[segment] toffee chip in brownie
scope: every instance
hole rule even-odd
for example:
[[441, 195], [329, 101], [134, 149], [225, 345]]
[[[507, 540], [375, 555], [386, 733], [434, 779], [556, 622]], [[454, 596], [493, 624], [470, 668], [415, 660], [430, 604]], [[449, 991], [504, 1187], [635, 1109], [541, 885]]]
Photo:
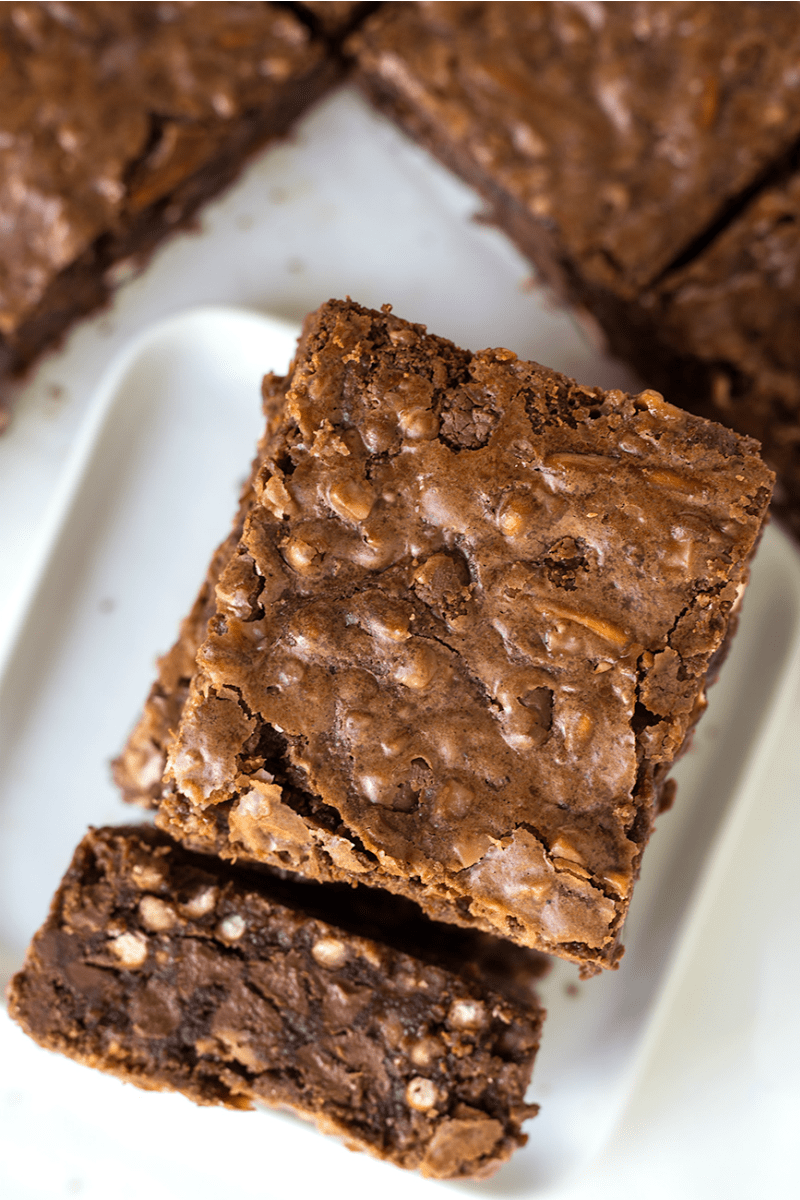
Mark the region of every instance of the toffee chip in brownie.
[[740, 598], [773, 483], [752, 441], [674, 407], [650, 390], [636, 396], [588, 388], [502, 349], [473, 354], [392, 315], [333, 300], [308, 319], [285, 391], [284, 420], [265, 444], [241, 538], [216, 584], [216, 604], [172, 742], [156, 820], [163, 829], [194, 848], [269, 864], [324, 881], [358, 882], [406, 895], [436, 919], [470, 925], [572, 960], [589, 972], [617, 963], [623, 919], [656, 812], [670, 800], [669, 768], [704, 706], [707, 676], [718, 660]]
[[284, 134], [295, 117], [340, 76], [339, 63], [287, 7], [265, 3], [67, 3], [17, 3], [0, 5], [0, 106], [3, 115], [0, 156], [0, 365], [4, 371], [21, 369], [64, 331], [71, 321], [104, 301], [117, 280], [204, 201], [233, 179], [247, 156], [268, 139]]
[[537, 1108], [524, 1103], [543, 1018], [532, 987], [540, 967], [537, 956], [505, 945], [487, 953], [488, 940], [433, 927], [410, 904], [386, 939], [372, 929], [386, 919], [363, 890], [296, 884], [231, 868], [185, 851], [148, 826], [91, 831], [80, 845], [22, 969], [9, 985], [10, 1013], [39, 1044], [146, 1089], [180, 1091], [196, 1102], [246, 1109], [258, 1103], [290, 1109], [355, 1147], [436, 1178], [486, 1177], [527, 1140], [520, 1126]]
[[349, 42], [361, 84], [375, 103], [482, 193], [494, 218], [557, 291], [601, 327], [610, 349], [681, 405], [759, 439], [781, 482], [778, 510], [800, 535], [800, 368], [796, 333], [800, 303], [800, 222], [797, 148], [800, 143], [800, 10], [795, 3], [680, 3], [424, 3], [384, 5]]

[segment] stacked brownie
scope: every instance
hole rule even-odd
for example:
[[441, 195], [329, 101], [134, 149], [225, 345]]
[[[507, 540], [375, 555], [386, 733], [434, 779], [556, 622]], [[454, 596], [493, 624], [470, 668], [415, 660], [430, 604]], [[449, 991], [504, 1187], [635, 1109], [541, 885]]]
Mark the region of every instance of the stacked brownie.
[[482, 193], [494, 218], [567, 301], [600, 323], [610, 347], [679, 404], [758, 438], [781, 479], [780, 510], [800, 532], [800, 263], [798, 155], [800, 146], [800, 13], [795, 3], [591, 3], [424, 3], [383, 5], [351, 42], [360, 80], [370, 98]]
[[146, 1087], [171, 1087], [201, 1102], [248, 1106], [257, 1099], [291, 1108], [363, 1149], [435, 1177], [484, 1176], [526, 1139], [519, 1129], [542, 1016], [531, 988], [543, 950], [580, 963], [585, 975], [618, 963], [623, 919], [655, 817], [672, 800], [667, 772], [705, 706], [705, 690], [731, 634], [773, 482], [753, 442], [671, 406], [652, 390], [636, 396], [590, 389], [502, 349], [470, 353], [392, 314], [332, 300], [307, 319], [290, 374], [264, 380], [267, 427], [237, 514], [116, 770], [129, 798], [155, 806], [160, 834], [146, 828], [92, 832], [83, 843], [11, 991], [12, 1013], [38, 1042]]
[[771, 480], [749, 441], [669, 406], [654, 392], [634, 398], [585, 388], [501, 349], [473, 355], [385, 312], [333, 301], [308, 319], [291, 377], [267, 385], [284, 393], [284, 419], [266, 442], [243, 508], [243, 528], [216, 556], [209, 579], [117, 771], [131, 798], [153, 796], [169, 730], [176, 729], [158, 802], [160, 827], [199, 850], [271, 864], [322, 880], [369, 883], [414, 899], [432, 918], [470, 925], [576, 961], [590, 971], [613, 964], [641, 853], [664, 797], [665, 775], [703, 706], [705, 677], [722, 644], [767, 503]]

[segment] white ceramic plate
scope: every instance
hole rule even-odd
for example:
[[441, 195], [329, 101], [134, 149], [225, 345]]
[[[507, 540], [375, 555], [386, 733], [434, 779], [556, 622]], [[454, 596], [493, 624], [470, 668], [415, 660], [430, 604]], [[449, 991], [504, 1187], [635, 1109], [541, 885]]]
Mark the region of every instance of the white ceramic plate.
[[[107, 762], [119, 749], [150, 684], [155, 653], [167, 649], [202, 577], [212, 548], [225, 535], [260, 424], [258, 384], [263, 371], [284, 369], [293, 348], [294, 327], [244, 310], [198, 309], [158, 325], [128, 348], [97, 390], [41, 531], [26, 588], [20, 589], [0, 655], [0, 933], [5, 968], [17, 964], [86, 825], [131, 820], [109, 781]], [[800, 665], [800, 565], [796, 551], [778, 529], [769, 528], [759, 551], [740, 629], [690, 753], [677, 768], [678, 798], [647, 850], [625, 935], [626, 953], [620, 971], [580, 984], [573, 966], [558, 963], [542, 988], [549, 1016], [531, 1095], [543, 1105], [527, 1148], [480, 1191], [489, 1195], [562, 1195], [612, 1147], [665, 1035], [681, 1041], [670, 1022], [684, 992], [719, 945], [719, 897], [753, 871], [749, 825], [770, 779], [768, 811], [775, 822], [792, 804], [797, 755], [794, 679]], [[83, 1196], [209, 1198], [220, 1193], [345, 1197], [377, 1186], [385, 1197], [407, 1197], [440, 1186], [347, 1152], [286, 1117], [197, 1109], [179, 1097], [145, 1094], [40, 1051], [2, 1022], [9, 1154], [1, 1154], [18, 1197], [68, 1195], [70, 1178]], [[31, 1172], [33, 1148], [47, 1145], [46, 1161]], [[768, 846], [781, 827], [757, 825]], [[789, 767], [775, 773], [776, 752]]]

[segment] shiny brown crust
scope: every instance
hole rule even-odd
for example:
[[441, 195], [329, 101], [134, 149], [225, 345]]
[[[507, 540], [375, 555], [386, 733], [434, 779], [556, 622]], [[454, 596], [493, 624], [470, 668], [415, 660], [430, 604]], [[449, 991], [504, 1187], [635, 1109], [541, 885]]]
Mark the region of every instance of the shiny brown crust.
[[67, 3], [17, 3], [0, 5], [0, 108], [3, 114], [0, 163], [0, 359], [3, 369], [20, 370], [77, 317], [104, 301], [117, 280], [134, 270], [156, 243], [235, 177], [246, 157], [264, 142], [285, 133], [292, 120], [342, 73], [337, 62], [287, 8], [263, 3]]
[[265, 450], [242, 536], [217, 585], [217, 601], [169, 757], [157, 823], [193, 847], [271, 864], [323, 880], [359, 881], [407, 895], [437, 919], [469, 924], [594, 968], [616, 963], [622, 923], [669, 768], [704, 705], [704, 683], [739, 600], [773, 481], [754, 443], [668, 405], [653, 391], [634, 396], [588, 389], [502, 349], [472, 354], [391, 315], [332, 300], [308, 320], [287, 389], [284, 421]]
[[[352, 889], [321, 889], [235, 871], [181, 849], [149, 827], [91, 831], [79, 847], [24, 965], [9, 987], [10, 1013], [39, 1044], [150, 1090], [178, 1090], [196, 1102], [245, 1109], [259, 1103], [289, 1108], [357, 1148], [436, 1178], [484, 1178], [527, 1140], [520, 1124], [537, 1110], [524, 1100], [540, 1035], [541, 1015], [531, 986], [539, 963], [515, 958], [513, 986], [525, 999], [510, 996], [502, 970], [495, 980], [485, 974], [486, 947], [462, 938], [460, 972], [435, 962], [457, 957], [443, 947], [452, 931], [436, 931], [417, 914], [403, 913], [411, 928], [391, 930], [387, 941], [358, 931], [370, 914], [369, 896], [359, 910]], [[391, 935], [420, 943], [422, 955], [393, 948]]]

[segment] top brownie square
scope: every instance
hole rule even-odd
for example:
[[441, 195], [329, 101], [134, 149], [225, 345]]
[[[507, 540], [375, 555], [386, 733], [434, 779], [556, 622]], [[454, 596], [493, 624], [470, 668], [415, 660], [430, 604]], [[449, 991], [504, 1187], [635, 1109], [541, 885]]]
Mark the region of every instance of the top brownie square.
[[268, 863], [321, 879], [368, 883], [412, 897], [432, 916], [485, 929], [594, 968], [617, 961], [622, 921], [655, 814], [668, 798], [664, 776], [703, 707], [707, 672], [723, 644], [768, 503], [772, 478], [752, 441], [668, 405], [653, 391], [634, 396], [588, 388], [501, 349], [472, 354], [392, 315], [333, 300], [308, 319], [286, 388], [284, 421], [265, 445], [241, 538], [220, 576], [212, 615], [170, 754], [157, 823], [195, 848]]

